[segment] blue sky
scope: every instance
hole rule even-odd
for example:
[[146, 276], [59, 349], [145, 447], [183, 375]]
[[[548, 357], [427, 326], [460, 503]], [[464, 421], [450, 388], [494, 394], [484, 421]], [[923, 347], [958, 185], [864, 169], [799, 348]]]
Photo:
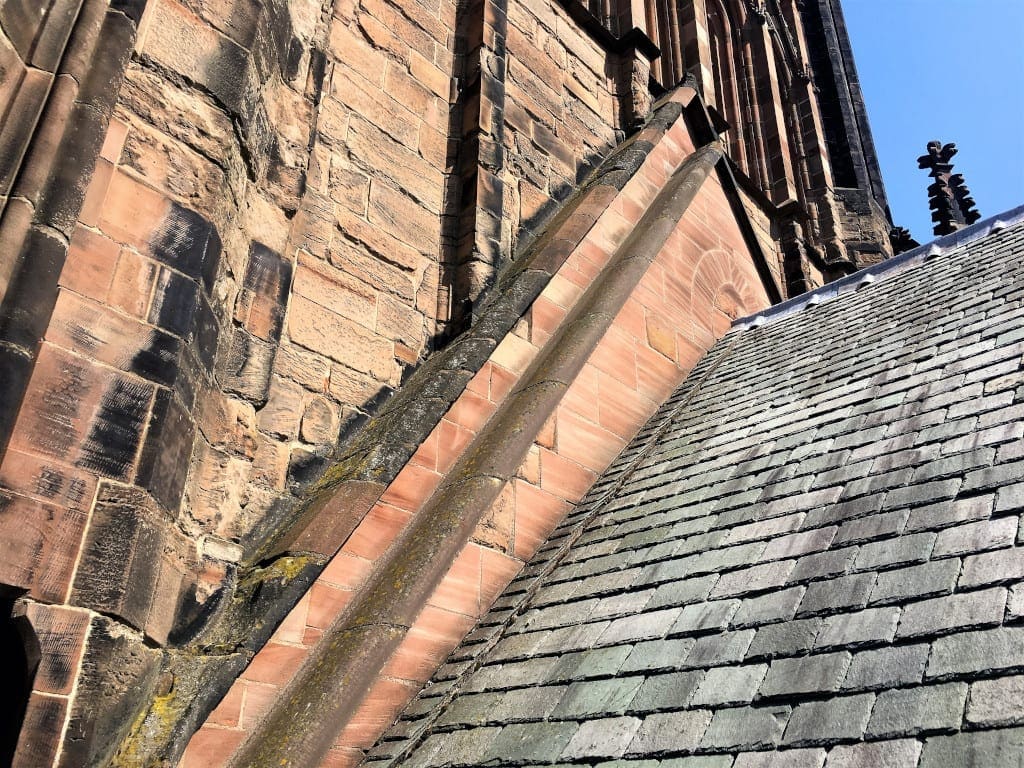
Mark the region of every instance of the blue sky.
[[917, 168], [916, 161], [930, 139], [957, 143], [956, 171], [962, 173], [984, 218], [1024, 204], [1024, 0], [842, 0], [892, 213], [896, 224], [907, 227], [921, 243], [933, 239], [926, 189], [929, 182], [926, 172]]

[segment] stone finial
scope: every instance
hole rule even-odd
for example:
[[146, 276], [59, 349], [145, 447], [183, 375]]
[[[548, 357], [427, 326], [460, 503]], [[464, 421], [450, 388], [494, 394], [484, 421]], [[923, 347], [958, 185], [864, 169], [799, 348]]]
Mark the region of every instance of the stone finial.
[[919, 169], [929, 169], [929, 176], [935, 181], [928, 187], [929, 199], [929, 206], [932, 211], [933, 229], [935, 235], [945, 235], [956, 231], [977, 221], [981, 216], [974, 207], [975, 203], [968, 190], [961, 174], [952, 174], [953, 166], [951, 161], [958, 151], [954, 143], [944, 144], [938, 140], [927, 143], [927, 153], [918, 158]]

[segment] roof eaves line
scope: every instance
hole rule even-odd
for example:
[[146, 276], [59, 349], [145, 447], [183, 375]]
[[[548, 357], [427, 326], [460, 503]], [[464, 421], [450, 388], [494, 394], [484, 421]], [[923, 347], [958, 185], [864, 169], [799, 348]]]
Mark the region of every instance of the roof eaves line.
[[735, 320], [732, 325], [732, 331], [743, 331], [785, 318], [808, 308], [857, 290], [863, 286], [893, 275], [899, 274], [919, 265], [930, 259], [950, 252], [955, 249], [981, 240], [991, 234], [1024, 222], [1024, 204], [1006, 212], [989, 218], [963, 229], [866, 268], [759, 312]]

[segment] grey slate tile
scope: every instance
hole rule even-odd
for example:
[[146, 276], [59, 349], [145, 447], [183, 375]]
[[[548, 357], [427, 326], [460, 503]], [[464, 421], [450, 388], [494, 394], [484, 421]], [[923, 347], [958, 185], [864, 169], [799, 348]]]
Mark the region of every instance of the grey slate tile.
[[503, 727], [487, 748], [476, 751], [467, 762], [476, 763], [497, 762], [502, 763], [551, 762], [554, 756], [560, 755], [578, 729], [578, 724], [571, 722], [542, 722], [538, 723], [514, 724]]
[[1024, 579], [1024, 547], [1016, 547], [1012, 549], [1000, 550], [964, 558], [964, 570], [959, 581], [959, 587], [975, 587], [988, 584], [997, 584], [1001, 582], [1012, 582]]
[[798, 532], [771, 540], [761, 554], [761, 559], [768, 561], [777, 559], [792, 558], [820, 551], [827, 550], [832, 543], [838, 530], [835, 525], [806, 531]]
[[641, 568], [630, 568], [628, 569], [589, 577], [581, 581], [574, 583], [575, 589], [570, 592], [574, 596], [586, 596], [603, 595], [628, 589], [640, 577]]
[[624, 645], [590, 650], [562, 655], [558, 657], [549, 657], [544, 661], [549, 661], [551, 665], [543, 679], [554, 681], [564, 681], [594, 677], [612, 676], [618, 672], [632, 651], [632, 646]]
[[889, 608], [867, 609], [858, 612], [835, 615], [827, 618], [815, 641], [814, 649], [841, 647], [852, 649], [868, 643], [891, 642], [895, 635], [900, 615], [900, 609], [895, 607]]
[[816, 490], [803, 494], [775, 500], [768, 504], [769, 509], [768, 516], [779, 516], [791, 513], [804, 512], [828, 506], [838, 501], [843, 492], [843, 486], [838, 486]]
[[973, 768], [1024, 768], [1024, 727], [988, 731], [968, 732], [945, 736], [936, 736], [927, 738], [918, 768], [948, 768], [952, 766], [969, 766]]
[[948, 683], [941, 685], [925, 686], [909, 689], [884, 691], [878, 694], [866, 732], [869, 737], [895, 737], [915, 735], [927, 732], [956, 730], [961, 724], [968, 688], [967, 683]]
[[736, 628], [740, 628], [782, 621], [788, 621], [792, 619], [803, 597], [805, 591], [805, 587], [791, 587], [787, 589], [776, 590], [756, 597], [747, 597], [742, 600], [742, 604], [732, 619], [732, 625]]
[[721, 709], [717, 710], [703, 738], [702, 746], [709, 749], [734, 751], [744, 749], [763, 749], [776, 745], [781, 738], [791, 711], [789, 706], [773, 706], [769, 707], [748, 707]]
[[665, 670], [674, 670], [682, 668], [686, 659], [696, 642], [693, 638], [674, 639], [642, 642], [633, 646], [629, 655], [621, 666], [621, 672], [626, 673], [640, 671]]
[[[845, 486], [842, 498], [844, 502], [858, 497], [868, 495], [883, 495], [887, 490], [904, 486], [911, 481], [913, 474], [913, 469], [908, 467], [881, 473], [876, 473], [864, 478], [850, 482]], [[881, 507], [883, 509], [898, 509], [907, 505], [906, 504], [895, 501], [889, 505], [883, 497]], [[889, 430], [896, 429], [895, 425], [890, 425]]]
[[587, 721], [580, 724], [579, 728], [561, 754], [561, 759], [572, 760], [587, 758], [616, 758], [622, 756], [642, 723], [634, 717], [618, 717]]
[[431, 735], [404, 764], [407, 768], [427, 768], [452, 766], [473, 762], [487, 752], [501, 730], [497, 728], [477, 728], [457, 732]]
[[966, 714], [966, 723], [988, 727], [1024, 724], [1024, 674], [989, 680], [976, 681], [971, 685]]
[[811, 648], [824, 621], [821, 617], [812, 619], [794, 620], [759, 628], [749, 648], [746, 656], [747, 660], [789, 656], [802, 653]]
[[671, 628], [671, 634], [690, 634], [725, 629], [740, 606], [741, 602], [735, 598], [727, 600], [717, 600], [689, 605], [685, 607]]
[[881, 604], [904, 601], [951, 593], [960, 575], [960, 561], [955, 559], [945, 559], [879, 573], [870, 597], [870, 604]]
[[861, 545], [853, 563], [853, 570], [874, 570], [899, 565], [905, 565], [927, 561], [931, 552], [937, 535], [931, 531], [914, 534], [904, 535], [898, 538], [872, 542]]
[[[625, 614], [635, 614], [641, 612], [654, 595], [654, 589], [637, 592], [628, 592], [618, 595], [601, 598], [593, 608], [589, 616], [590, 620], [596, 620], [616, 617]], [[655, 608], [663, 606], [652, 606]]]
[[863, 495], [831, 505], [809, 511], [804, 521], [804, 529], [810, 529], [835, 524], [873, 514], [881, 510], [884, 499], [884, 492], [867, 495]]
[[[508, 723], [543, 719], [549, 716], [558, 703], [562, 700], [566, 692], [566, 686], [537, 686], [504, 691], [498, 694], [498, 701], [492, 705], [482, 702], [477, 703], [490, 707], [490, 717], [478, 717], [477, 722], [485, 722], [489, 719], [494, 722]], [[469, 697], [456, 697], [453, 705]]]
[[772, 662], [758, 696], [765, 697], [787, 696], [803, 693], [823, 693], [837, 691], [851, 663], [851, 653], [839, 652], [791, 658], [777, 659]]
[[821, 744], [862, 738], [874, 703], [875, 696], [869, 693], [804, 703], [797, 706], [791, 716], [781, 743], [789, 745], [800, 745]]
[[927, 678], [939, 678], [947, 676], [1024, 667], [1024, 625], [958, 633], [934, 640], [926, 672]]
[[675, 753], [692, 751], [699, 745], [713, 715], [709, 710], [688, 710], [688, 711], [652, 714], [645, 718], [625, 754], [646, 757], [667, 753]]
[[689, 668], [704, 668], [742, 661], [755, 633], [754, 629], [735, 631], [703, 636], [696, 640], [685, 660], [684, 667]]
[[834, 543], [840, 545], [862, 542], [899, 535], [903, 530], [911, 513], [907, 508], [881, 514], [863, 517], [844, 523], [838, 530]]
[[938, 535], [933, 556], [937, 558], [950, 555], [976, 554], [988, 550], [1012, 546], [1017, 532], [1018, 520], [1015, 516], [981, 521], [942, 530]]
[[862, 573], [823, 581], [813, 582], [809, 585], [798, 610], [797, 615], [801, 617], [847, 609], [864, 607], [876, 578], [876, 573]]
[[753, 664], [755, 665], [720, 667], [709, 669], [699, 687], [689, 702], [690, 706], [707, 706], [730, 705], [748, 703], [752, 700], [763, 680], [768, 668], [766, 664]]
[[[901, 488], [892, 489], [886, 495], [883, 509], [895, 509], [923, 505], [954, 497], [960, 489], [962, 481], [958, 478], [914, 484]], [[949, 427], [956, 422], [947, 422], [944, 426]]]
[[1024, 618], [1024, 583], [1017, 584], [1011, 589], [1007, 604], [1007, 614], [1006, 619], [1009, 621]]
[[826, 751], [821, 748], [806, 748], [802, 749], [791, 749], [754, 752], [745, 752], [737, 755], [733, 768], [822, 768], [826, 758]]
[[988, 590], [960, 593], [909, 604], [904, 609], [897, 635], [900, 639], [948, 631], [952, 629], [994, 626], [1002, 623], [1007, 597], [1006, 588], [998, 587]]
[[917, 765], [922, 748], [921, 742], [912, 739], [901, 739], [897, 740], [882, 741], [850, 745], [841, 745], [834, 748], [829, 752], [825, 768], [904, 768]]
[[[805, 515], [801, 512], [782, 516], [737, 526], [728, 531], [722, 544], [729, 545], [753, 541], [761, 541], [799, 530]], [[832, 492], [825, 494], [818, 492], [822, 499], [821, 503], [829, 503], [826, 498], [834, 500]], [[785, 501], [793, 504], [800, 496], [788, 496]], [[807, 509], [820, 504], [814, 500], [810, 500]], [[779, 501], [779, 507], [785, 502]]]
[[641, 713], [685, 708], [703, 677], [704, 672], [699, 670], [655, 675], [647, 677], [629, 705], [627, 711]]
[[621, 715], [633, 699], [645, 679], [639, 675], [633, 677], [620, 677], [598, 680], [576, 682], [569, 686], [567, 690], [563, 689], [564, 694], [549, 713], [555, 719], [580, 719], [608, 715]]
[[652, 609], [688, 604], [706, 599], [712, 588], [719, 578], [717, 574], [709, 574], [701, 577], [668, 582], [657, 587], [653, 596], [646, 607]]
[[857, 552], [858, 548], [854, 546], [842, 549], [813, 554], [800, 558], [790, 575], [789, 583], [796, 583], [844, 573], [851, 567]]
[[682, 611], [678, 608], [673, 608], [626, 616], [613, 620], [610, 624], [596, 639], [596, 645], [611, 645], [663, 637], [673, 625]]
[[491, 714], [492, 708], [502, 700], [502, 693], [483, 693], [483, 694], [459, 696], [450, 704], [438, 721], [439, 726], [458, 724], [469, 725], [485, 725], [492, 721]]
[[[999, 488], [996, 492], [993, 510], [997, 512], [1016, 511], [1024, 509], [1024, 482], [1019, 482]], [[1024, 425], [1017, 424], [1012, 426], [1024, 428]]]
[[636, 585], [642, 587], [656, 586], [661, 584], [674, 582], [685, 579], [693, 574], [697, 556], [692, 555], [645, 565], [636, 580]]
[[984, 490], [992, 490], [1000, 487], [1017, 483], [1024, 479], [1024, 460], [998, 465], [985, 469], [979, 469], [968, 473], [964, 478], [963, 487], [965, 491]]
[[533, 654], [547, 637], [550, 632], [542, 631], [540, 632], [507, 636], [500, 641], [492, 651], [489, 657], [492, 661], [515, 660], [525, 659]]
[[711, 598], [727, 597], [736, 596], [781, 586], [785, 584], [796, 562], [792, 560], [784, 560], [758, 565], [740, 569], [723, 574], [710, 593]]
[[695, 572], [721, 572], [758, 562], [768, 545], [762, 540], [718, 549], [714, 549], [698, 552], [698, 556], [693, 565]]
[[572, 651], [582, 650], [592, 647], [611, 623], [607, 621], [603, 621], [544, 631], [540, 633], [545, 636], [535, 648], [535, 652], [542, 654], [557, 654]]
[[[693, 755], [684, 757], [662, 760], [659, 765], [659, 768], [730, 768], [733, 764], [733, 759], [731, 755]], [[633, 764], [629, 766], [622, 766], [622, 768], [632, 768]]]
[[917, 508], [911, 511], [906, 528], [910, 532], [919, 530], [943, 528], [954, 524], [987, 518], [991, 514], [993, 503], [993, 494], [988, 494], [960, 499], [956, 499], [929, 506]]

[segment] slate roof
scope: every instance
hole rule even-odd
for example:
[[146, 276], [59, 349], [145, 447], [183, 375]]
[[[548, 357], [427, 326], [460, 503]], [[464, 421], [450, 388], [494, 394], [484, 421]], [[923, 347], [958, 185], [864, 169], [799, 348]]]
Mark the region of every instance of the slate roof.
[[778, 310], [761, 325], [742, 322], [714, 348], [604, 476], [375, 749], [367, 765], [441, 766], [570, 764], [675, 768], [851, 768], [855, 766], [1024, 766], [1024, 394], [1024, 209], [1010, 226], [990, 233], [991, 224], [876, 271], [874, 282]]

